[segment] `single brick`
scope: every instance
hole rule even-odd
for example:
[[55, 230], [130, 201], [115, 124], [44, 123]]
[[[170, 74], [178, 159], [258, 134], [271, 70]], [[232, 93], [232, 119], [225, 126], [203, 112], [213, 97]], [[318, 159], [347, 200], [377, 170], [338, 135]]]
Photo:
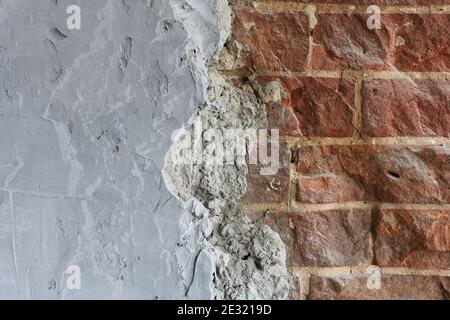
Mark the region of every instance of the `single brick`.
[[314, 43], [312, 59], [313, 68], [329, 70], [349, 69], [417, 71], [450, 71], [450, 49], [448, 33], [450, 26], [450, 15], [438, 14], [386, 14], [381, 17], [382, 28], [378, 30], [371, 30], [366, 26], [369, 15], [325, 14], [319, 14], [318, 23], [313, 31]]
[[314, 146], [300, 147], [296, 153], [298, 177], [297, 182], [297, 201], [304, 203], [332, 203], [358, 201], [376, 201], [396, 203], [448, 203], [450, 199], [450, 148], [446, 147], [394, 146], [352, 145], [350, 146]]
[[369, 289], [367, 277], [348, 276], [334, 277], [328, 277], [312, 276], [310, 279], [310, 286], [308, 299], [315, 300], [446, 300], [450, 299], [450, 278], [433, 276], [414, 276], [392, 275], [383, 275], [381, 278], [381, 287], [379, 290], [375, 289]]
[[367, 210], [332, 210], [334, 211], [291, 213], [264, 213], [264, 222], [279, 234], [286, 246], [287, 254], [287, 265], [291, 267], [326, 267], [351, 266], [370, 263], [372, 256], [370, 245], [371, 211]]
[[232, 33], [236, 40], [245, 47], [242, 51], [240, 57], [246, 65], [248, 67], [260, 70], [281, 71], [285, 70], [298, 71], [304, 71], [309, 50], [309, 34], [308, 19], [306, 15], [301, 13], [280, 13], [266, 14], [251, 12], [243, 10], [236, 10]]
[[[290, 173], [290, 158], [291, 152], [289, 146], [286, 142], [281, 141], [279, 145], [279, 164], [274, 166], [279, 168], [275, 175], [265, 175], [261, 174], [261, 169], [269, 166], [264, 166], [252, 164], [248, 165], [248, 173], [247, 180], [248, 186], [246, 195], [239, 201], [244, 204], [257, 203], [287, 203], [289, 199]], [[268, 152], [272, 148], [268, 145]]]
[[450, 269], [450, 211], [418, 211], [396, 210], [380, 210], [375, 229], [375, 240], [374, 247], [377, 265], [389, 267], [403, 267], [437, 269]]
[[354, 112], [354, 102], [355, 86], [353, 81], [341, 79], [327, 78], [297, 77], [259, 77], [257, 80], [259, 84], [264, 85], [271, 81], [279, 80], [282, 86], [285, 94], [281, 108], [278, 104], [269, 103], [267, 106], [269, 121], [271, 127], [280, 129], [281, 135], [294, 136], [321, 137], [350, 137], [354, 135], [355, 129], [353, 124]]
[[362, 83], [362, 132], [363, 136], [383, 137], [410, 136], [450, 137], [450, 80], [425, 80], [388, 79], [384, 80], [367, 80]]

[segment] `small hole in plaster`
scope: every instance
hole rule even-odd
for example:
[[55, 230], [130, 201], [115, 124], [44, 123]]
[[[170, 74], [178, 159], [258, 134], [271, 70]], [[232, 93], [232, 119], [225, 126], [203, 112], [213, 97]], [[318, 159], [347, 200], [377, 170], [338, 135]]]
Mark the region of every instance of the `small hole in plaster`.
[[255, 265], [258, 270], [263, 270], [263, 267], [260, 261], [259, 260], [255, 260]]

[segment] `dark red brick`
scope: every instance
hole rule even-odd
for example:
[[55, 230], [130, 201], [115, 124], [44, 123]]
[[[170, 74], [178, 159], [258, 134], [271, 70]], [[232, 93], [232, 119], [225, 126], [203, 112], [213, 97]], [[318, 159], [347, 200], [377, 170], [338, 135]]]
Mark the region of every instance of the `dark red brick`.
[[375, 233], [375, 253], [377, 265], [389, 267], [403, 267], [436, 269], [446, 269], [450, 270], [450, 211], [418, 211], [396, 210], [379, 210]]
[[362, 91], [362, 132], [364, 136], [384, 137], [409, 136], [450, 137], [450, 82], [446, 80], [426, 80], [397, 79], [393, 80], [368, 80], [363, 82]]
[[258, 70], [283, 71], [283, 70], [300, 71], [304, 71], [309, 50], [309, 34], [308, 19], [306, 15], [301, 13], [280, 13], [266, 14], [251, 12], [243, 10], [236, 10], [233, 25], [233, 37], [247, 49], [242, 52], [240, 57], [246, 65], [248, 67]]
[[[246, 195], [239, 201], [244, 204], [259, 203], [287, 203], [289, 199], [290, 171], [290, 158], [291, 152], [289, 146], [286, 142], [281, 141], [279, 147], [279, 163], [278, 172], [273, 175], [262, 175], [261, 172], [262, 165], [248, 165], [248, 173], [247, 180], [248, 186]], [[270, 150], [270, 145], [267, 149]]]
[[367, 28], [367, 20], [370, 15], [320, 14], [318, 18], [318, 23], [313, 31], [314, 43], [312, 63], [314, 69], [336, 70], [345, 69], [354, 69], [404, 71], [450, 71], [450, 49], [448, 33], [450, 26], [450, 15], [438, 14], [388, 14], [382, 15], [382, 28], [378, 30], [371, 30]]
[[350, 137], [354, 135], [355, 129], [353, 124], [354, 112], [354, 99], [355, 87], [353, 81], [340, 79], [328, 78], [296, 77], [261, 77], [256, 80], [263, 85], [271, 81], [277, 80], [281, 83], [285, 93], [285, 96], [281, 106], [272, 103], [268, 105], [268, 114], [271, 127], [280, 129], [281, 135], [295, 136], [322, 137]]
[[264, 220], [274, 231], [278, 232], [286, 246], [287, 254], [287, 265], [293, 267], [325, 267], [350, 266], [369, 263], [372, 258], [370, 243], [371, 213], [367, 210], [333, 210], [335, 211], [317, 212], [285, 213], [268, 213], [264, 214]]
[[448, 203], [450, 199], [450, 149], [445, 147], [351, 145], [353, 146], [311, 146], [299, 148], [297, 153], [298, 165], [297, 201], [305, 203], [327, 203], [359, 201], [375, 201], [397, 203]]

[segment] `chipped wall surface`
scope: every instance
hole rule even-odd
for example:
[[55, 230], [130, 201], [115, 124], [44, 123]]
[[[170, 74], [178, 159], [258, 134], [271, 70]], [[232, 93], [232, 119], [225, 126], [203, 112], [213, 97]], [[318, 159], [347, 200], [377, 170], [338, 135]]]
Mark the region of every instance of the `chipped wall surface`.
[[[193, 282], [191, 296], [211, 298], [213, 264], [204, 262], [196, 267], [205, 269], [192, 280], [195, 256], [185, 247], [186, 254], [175, 255], [179, 235], [183, 232], [181, 203], [168, 192], [161, 173], [172, 132], [186, 123], [205, 99], [206, 81], [193, 48], [200, 45], [206, 54], [213, 53], [220, 37], [208, 2], [202, 5], [205, 21], [195, 20], [205, 32], [194, 40], [172, 10], [184, 1], [86, 1], [77, 1], [82, 10], [82, 29], [69, 31], [66, 27], [66, 9], [73, 1], [54, 1], [4, 0], [0, 3], [1, 93], [0, 118], [0, 178], [2, 184], [0, 194], [0, 297], [5, 298], [183, 298]], [[70, 265], [80, 265], [83, 289], [68, 291], [65, 285], [64, 270]], [[183, 12], [189, 13], [198, 9], [186, 7]]]
[[285, 243], [286, 263], [291, 274], [290, 299], [450, 299], [450, 106], [450, 0], [252, 0], [236, 2], [230, 38], [221, 54], [221, 74], [233, 84], [249, 79], [264, 90], [257, 90], [266, 107], [269, 128], [278, 128], [281, 143], [280, 158], [285, 160], [277, 174], [267, 179], [250, 170], [247, 179], [247, 193], [239, 204], [253, 220], [265, 222]]
[[[180, 137], [194, 128], [197, 121], [202, 119], [206, 129], [265, 127], [265, 111], [251, 87], [240, 89], [231, 87], [214, 70], [215, 60], [206, 61], [220, 51], [230, 32], [231, 11], [226, 0], [82, 0], [76, 1], [52, 0], [36, 2], [32, 0], [0, 0], [0, 136], [0, 298], [37, 299], [45, 298], [56, 299], [147, 299], [284, 298], [287, 293], [285, 250], [279, 236], [264, 225], [252, 222], [234, 204], [246, 191], [247, 164], [222, 166], [181, 166], [173, 156], [181, 152]], [[69, 30], [66, 25], [67, 7], [75, 3], [81, 7], [81, 30]], [[79, 265], [81, 273], [81, 290], [68, 290], [66, 268]]]

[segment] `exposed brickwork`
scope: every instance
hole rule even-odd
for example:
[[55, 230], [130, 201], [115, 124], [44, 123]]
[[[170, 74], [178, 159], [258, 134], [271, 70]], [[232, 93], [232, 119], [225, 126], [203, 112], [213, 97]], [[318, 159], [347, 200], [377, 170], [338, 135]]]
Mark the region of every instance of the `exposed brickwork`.
[[420, 136], [429, 136], [450, 137], [450, 81], [445, 79], [437, 80], [388, 79], [364, 80], [362, 87], [362, 117], [363, 121], [362, 132], [364, 136], [371, 137]]
[[291, 152], [288, 144], [284, 142], [280, 144], [279, 153], [280, 151], [280, 159], [279, 157], [280, 164], [278, 172], [274, 175], [261, 175], [261, 165], [249, 165], [249, 170], [247, 178], [248, 184], [248, 189], [246, 195], [241, 200], [242, 203], [250, 204], [251, 203], [289, 203], [290, 172], [290, 160]]
[[[262, 14], [241, 10], [235, 11], [235, 19], [233, 27], [233, 35], [239, 43], [243, 45], [241, 57], [247, 67], [253, 68], [257, 70], [268, 70], [281, 71], [285, 70], [298, 71], [304, 71], [309, 49], [308, 38], [309, 29], [308, 24], [308, 17], [304, 14], [291, 14], [287, 13], [273, 14]], [[286, 41], [287, 38], [291, 40]]]
[[450, 270], [450, 211], [419, 211], [397, 210], [381, 210], [376, 224], [374, 249], [376, 258], [376, 263], [381, 266], [392, 267], [435, 268], [447, 269]]
[[283, 108], [278, 108], [271, 106], [269, 114], [272, 127], [279, 128], [282, 135], [296, 136], [321, 137], [352, 137], [355, 133], [354, 122], [354, 102], [355, 86], [353, 81], [328, 78], [296, 77], [261, 77], [256, 80], [262, 85], [270, 81], [277, 80], [281, 83], [285, 93], [285, 96], [282, 102]]
[[[278, 174], [273, 177], [258, 177], [257, 167], [250, 167], [249, 191], [241, 203], [251, 211], [253, 219], [261, 219], [278, 233], [286, 245], [288, 265], [292, 273], [290, 299], [450, 299], [450, 35], [450, 0], [258, 0], [237, 2], [230, 47], [234, 60], [224, 72], [234, 83], [245, 82], [253, 84], [256, 92], [261, 92], [275, 81], [281, 85], [279, 99], [266, 100], [269, 127], [279, 129], [283, 140], [282, 161]], [[367, 5], [381, 5], [381, 30], [370, 30], [367, 26]], [[382, 268], [381, 288], [375, 291], [368, 288], [366, 270], [370, 264]]]
[[297, 213], [281, 213], [265, 214], [264, 219], [266, 223], [279, 233], [287, 248], [288, 264], [293, 267], [333, 267], [366, 264], [371, 262], [372, 256], [370, 245], [371, 212], [367, 210], [334, 210], [332, 211]]
[[450, 202], [450, 149], [443, 147], [358, 145], [356, 146], [311, 146], [298, 148], [297, 160], [297, 201], [303, 203], [327, 203], [361, 201], [375, 201], [393, 203], [430, 203], [437, 204]]
[[444, 15], [394, 14], [382, 15], [382, 30], [368, 30], [367, 25], [368, 15], [323, 14], [318, 16], [318, 23], [313, 32], [314, 42], [312, 65], [314, 69], [333, 70], [345, 69], [419, 71], [450, 71], [450, 39], [447, 31], [450, 27], [450, 15]]

